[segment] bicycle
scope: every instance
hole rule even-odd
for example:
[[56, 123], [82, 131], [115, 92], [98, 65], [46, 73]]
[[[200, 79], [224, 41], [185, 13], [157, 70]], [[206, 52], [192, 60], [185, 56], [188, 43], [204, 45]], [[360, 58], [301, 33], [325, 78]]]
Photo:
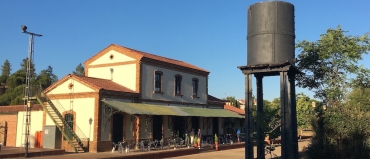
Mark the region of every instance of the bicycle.
[[119, 153], [123, 153], [124, 151], [124, 145], [125, 141], [122, 142], [118, 142], [117, 144], [113, 142], [112, 141], [113, 146], [111, 154], [112, 152], [113, 154], [116, 148]]
[[275, 157], [279, 157], [277, 155], [272, 152], [275, 150], [275, 146], [271, 144], [269, 146], [268, 144], [265, 148], [265, 155], [266, 155], [270, 154], [270, 158], [272, 158], [274, 156]]

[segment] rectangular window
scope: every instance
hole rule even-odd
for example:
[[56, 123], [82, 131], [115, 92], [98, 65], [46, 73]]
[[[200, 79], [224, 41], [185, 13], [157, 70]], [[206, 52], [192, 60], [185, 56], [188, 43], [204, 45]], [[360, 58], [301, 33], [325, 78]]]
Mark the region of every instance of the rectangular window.
[[158, 72], [156, 72], [155, 75], [155, 92], [162, 92], [162, 84], [161, 86], [162, 80], [162, 73]]
[[197, 79], [193, 79], [192, 81], [193, 91], [193, 97], [198, 97], [198, 80]]
[[177, 95], [181, 95], [181, 79], [182, 81], [181, 76], [176, 76], [175, 79], [175, 94]]

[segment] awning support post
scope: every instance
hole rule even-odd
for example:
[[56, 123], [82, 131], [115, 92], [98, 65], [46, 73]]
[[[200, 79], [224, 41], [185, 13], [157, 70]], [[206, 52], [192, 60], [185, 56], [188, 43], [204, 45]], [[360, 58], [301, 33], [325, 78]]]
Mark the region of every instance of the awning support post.
[[170, 130], [172, 130], [173, 117], [172, 116], [168, 116], [168, 130], [172, 129]]
[[[206, 129], [204, 128], [208, 125], [206, 124], [210, 125], [210, 118], [208, 117], [204, 117], [203, 120], [203, 129]], [[209, 125], [209, 127], [210, 127], [210, 126]]]
[[[146, 133], [149, 125], [149, 122], [151, 122], [153, 118], [154, 117], [151, 117], [147, 115], [146, 116], [146, 126], [145, 131]], [[148, 122], [148, 117], [150, 119]]]
[[[108, 121], [111, 117], [111, 116], [117, 112], [119, 112], [112, 107], [106, 104], [102, 105], [104, 106], [103, 109], [104, 109], [103, 114], [103, 123], [104, 121], [103, 127], [103, 131], [105, 131], [106, 125]], [[107, 116], [107, 112], [111, 114], [109, 114]]]
[[192, 117], [186, 117], [191, 120], [188, 120], [186, 127], [188, 130], [190, 125], [190, 124], [192, 121]]

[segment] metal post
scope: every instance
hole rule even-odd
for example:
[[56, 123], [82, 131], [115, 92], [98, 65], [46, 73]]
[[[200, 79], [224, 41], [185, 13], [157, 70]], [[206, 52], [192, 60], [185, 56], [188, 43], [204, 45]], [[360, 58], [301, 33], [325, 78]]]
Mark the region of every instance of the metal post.
[[291, 122], [291, 127], [292, 145], [293, 157], [294, 159], [298, 159], [299, 158], [298, 149], [298, 139], [297, 124], [296, 105], [296, 101], [295, 82], [295, 74], [288, 74], [289, 80], [289, 90], [290, 104]]
[[254, 158], [253, 143], [253, 126], [254, 124], [252, 116], [253, 101], [252, 100], [252, 75], [250, 74], [245, 74], [245, 99], [246, 103], [245, 112], [245, 124], [246, 131], [245, 140], [245, 158], [248, 159], [252, 159]]
[[30, 128], [31, 106], [31, 102], [33, 101], [30, 101], [31, 91], [30, 81], [32, 77], [31, 66], [33, 54], [33, 34], [30, 34], [29, 43], [29, 50], [27, 68], [26, 83], [27, 87], [26, 94], [26, 101], [27, 105], [26, 110], [26, 123], [25, 136], [26, 134], [25, 141], [25, 157], [28, 157], [29, 143]]
[[29, 38], [29, 50], [27, 67], [26, 84], [26, 93], [25, 91], [26, 99], [26, 104], [27, 102], [26, 111], [26, 117], [25, 142], [25, 157], [28, 157], [29, 145], [29, 141], [31, 117], [31, 110], [33, 102], [30, 98], [32, 96], [31, 91], [32, 91], [31, 86], [31, 80], [33, 73], [31, 70], [31, 65], [33, 60], [34, 36], [42, 36], [42, 35], [29, 32], [27, 32], [27, 27], [23, 25], [20, 27], [22, 28], [22, 32], [30, 35]]
[[263, 77], [264, 76], [256, 74], [255, 76], [257, 80], [256, 82], [257, 86], [257, 125], [257, 158], [260, 159], [264, 159], [265, 157], [264, 141], [265, 135], [262, 127], [262, 123], [261, 118], [264, 114], [263, 105], [263, 85], [262, 81]]
[[284, 75], [286, 74], [284, 72], [280, 72], [280, 90], [281, 114], [281, 150], [282, 158], [286, 158], [286, 150], [287, 146], [286, 139], [286, 130], [285, 113], [286, 113], [285, 108], [285, 90], [286, 86], [285, 81], [286, 79]]
[[292, 145], [291, 147], [292, 141], [291, 129], [292, 127], [291, 118], [290, 105], [291, 101], [289, 101], [288, 97], [288, 93], [290, 86], [288, 89], [287, 86], [287, 72], [283, 71], [285, 72], [280, 72], [280, 86], [281, 92], [280, 96], [281, 102], [281, 118], [282, 116], [281, 123], [281, 142], [282, 148], [281, 150], [282, 158], [287, 159], [289, 159], [293, 157], [292, 150]]

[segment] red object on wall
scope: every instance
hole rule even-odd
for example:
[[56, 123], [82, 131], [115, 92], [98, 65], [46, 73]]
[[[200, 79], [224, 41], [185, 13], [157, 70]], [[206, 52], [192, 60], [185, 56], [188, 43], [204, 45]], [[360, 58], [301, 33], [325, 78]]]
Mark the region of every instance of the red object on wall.
[[39, 134], [39, 144], [40, 148], [44, 147], [42, 146], [43, 140], [43, 131], [40, 131]]
[[42, 131], [36, 131], [35, 136], [35, 140], [34, 147], [37, 148], [42, 148]]

